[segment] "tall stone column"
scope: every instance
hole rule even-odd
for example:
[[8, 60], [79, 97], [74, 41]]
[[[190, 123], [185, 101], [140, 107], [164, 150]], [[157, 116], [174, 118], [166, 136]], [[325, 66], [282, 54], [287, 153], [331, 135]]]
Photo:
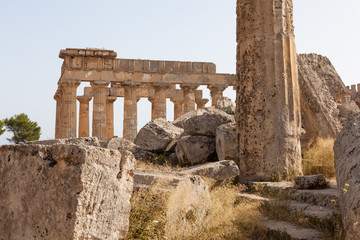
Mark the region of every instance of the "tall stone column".
[[140, 84], [135, 82], [124, 82], [122, 84], [124, 88], [124, 110], [123, 131], [123, 138], [124, 138], [130, 141], [134, 141], [136, 137], [137, 133], [137, 97], [136, 90]]
[[222, 96], [223, 98], [223, 92], [227, 87], [228, 86], [222, 84], [220, 85], [211, 85], [208, 87], [210, 90], [211, 97], [212, 103], [212, 107], [215, 107], [218, 101]]
[[205, 108], [206, 103], [210, 100], [208, 99], [196, 99], [195, 101], [197, 105], [197, 109], [200, 109]]
[[300, 136], [301, 131], [300, 104], [294, 31], [293, 22], [293, 5], [292, 0], [237, 0], [237, 41], [238, 45], [237, 54], [237, 105], [236, 118], [238, 149], [240, 150], [238, 164], [241, 172], [240, 176], [252, 179], [260, 180], [283, 179], [290, 178], [294, 175], [302, 174]]
[[55, 131], [55, 139], [57, 139], [61, 138], [62, 131], [61, 122], [62, 117], [61, 113], [62, 107], [62, 91], [60, 87], [59, 87], [54, 96], [54, 100], [56, 101], [56, 114]]
[[60, 122], [61, 130], [59, 138], [65, 138], [76, 137], [77, 131], [77, 112], [76, 95], [77, 87], [80, 85], [81, 81], [69, 80], [64, 80], [61, 82], [62, 94], [61, 114], [61, 120]]
[[174, 120], [178, 118], [183, 115], [183, 100], [171, 99], [171, 103], [172, 101], [174, 105]]
[[170, 83], [156, 82], [153, 83], [154, 92], [154, 96], [152, 104], [152, 120], [159, 118], [163, 118], [166, 119], [166, 99], [167, 95], [166, 91], [171, 85]]
[[100, 81], [94, 81], [90, 83], [93, 89], [93, 109], [92, 130], [92, 136], [104, 141], [106, 140], [106, 94], [107, 86], [108, 86], [110, 82], [108, 81], [102, 81], [98, 80]]
[[113, 104], [117, 99], [117, 97], [109, 96], [108, 96], [106, 100], [106, 136], [107, 140], [109, 140], [114, 137], [114, 117]]
[[191, 111], [195, 110], [195, 92], [199, 85], [195, 84], [188, 83], [186, 84], [182, 84], [180, 85], [182, 90], [183, 90], [183, 95], [184, 103], [183, 108], [184, 114]]
[[92, 97], [84, 96], [78, 96], [77, 99], [78, 100], [80, 104], [79, 113], [79, 124], [78, 137], [89, 137], [89, 102], [91, 101]]

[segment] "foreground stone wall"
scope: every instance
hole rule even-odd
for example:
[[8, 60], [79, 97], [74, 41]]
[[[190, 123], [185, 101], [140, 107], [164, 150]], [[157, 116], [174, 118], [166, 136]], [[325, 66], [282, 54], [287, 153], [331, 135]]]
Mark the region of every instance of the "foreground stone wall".
[[237, 0], [237, 41], [238, 45], [237, 54], [237, 109], [236, 113], [238, 150], [240, 150], [239, 157], [239, 167], [242, 175], [249, 178], [264, 180], [269, 179], [275, 174], [285, 177], [301, 174], [301, 148], [300, 143], [301, 123], [299, 89], [297, 75], [296, 53], [294, 37], [293, 18], [293, 5], [291, 0]]
[[360, 114], [358, 113], [349, 120], [337, 138], [334, 148], [335, 154], [335, 163], [336, 175], [339, 197], [342, 218], [347, 240], [354, 240], [359, 239], [360, 233], [360, 165]]
[[135, 160], [132, 154], [125, 151], [121, 152], [83, 145], [64, 144], [48, 145], [9, 145], [0, 147], [0, 177], [1, 181], [0, 208], [0, 225], [1, 239], [11, 240], [28, 239], [49, 239], [53, 240], [72, 239], [120, 239], [125, 236], [129, 226], [130, 200], [133, 187], [133, 176], [135, 168]]

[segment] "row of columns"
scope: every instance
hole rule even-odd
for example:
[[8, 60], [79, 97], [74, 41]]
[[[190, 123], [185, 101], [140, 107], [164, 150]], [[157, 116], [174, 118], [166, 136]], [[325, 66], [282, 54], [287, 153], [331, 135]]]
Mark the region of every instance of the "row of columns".
[[[93, 90], [93, 96], [80, 96], [76, 97], [76, 91], [81, 82], [79, 81], [62, 81], [54, 97], [57, 103], [56, 110], [56, 124], [55, 139], [61, 138], [76, 137], [77, 115], [76, 99], [80, 104], [78, 137], [86, 137], [90, 136], [89, 129], [89, 103], [93, 98], [92, 132], [92, 136], [96, 136], [101, 140], [110, 140], [114, 135], [114, 119], [113, 104], [118, 97], [112, 96], [107, 96], [107, 89], [110, 81], [94, 81], [90, 83]], [[141, 83], [126, 81], [120, 84], [124, 89], [124, 108], [123, 131], [123, 138], [133, 141], [137, 134], [137, 103], [140, 99], [137, 95], [137, 89]], [[194, 84], [180, 84], [183, 91], [183, 100], [170, 99], [174, 104], [174, 117], [175, 119], [187, 112], [195, 110], [195, 104], [200, 108], [204, 108], [208, 100], [206, 99], [195, 99], [196, 88], [200, 85]], [[166, 109], [167, 89], [171, 87], [170, 83], [158, 82], [160, 83], [152, 83], [154, 94], [153, 98], [148, 98], [152, 105], [152, 120], [159, 118], [166, 118]], [[211, 91], [212, 101], [213, 107], [216, 103], [221, 97], [225, 87], [209, 87]]]

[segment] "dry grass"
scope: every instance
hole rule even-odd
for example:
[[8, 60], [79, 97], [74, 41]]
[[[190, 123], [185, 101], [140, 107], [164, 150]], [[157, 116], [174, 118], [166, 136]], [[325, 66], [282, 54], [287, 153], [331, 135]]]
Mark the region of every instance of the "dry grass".
[[[213, 188], [210, 193], [212, 203], [210, 212], [206, 220], [201, 227], [197, 227], [196, 233], [191, 229], [192, 233], [184, 231], [180, 235], [178, 231], [175, 235], [166, 231], [166, 229], [176, 229], [178, 226], [166, 226], [170, 222], [174, 223], [174, 221], [166, 221], [167, 208], [167, 195], [160, 192], [154, 191], [154, 189], [144, 190], [134, 193], [131, 201], [132, 205], [132, 209], [130, 219], [130, 229], [126, 239], [205, 239], [209, 240], [232, 239], [253, 239], [252, 236], [256, 228], [256, 224], [260, 218], [260, 212], [258, 211], [259, 203], [256, 203], [242, 200], [237, 197], [239, 191], [239, 187], [228, 184]], [[184, 221], [190, 222], [194, 220], [194, 215], [186, 213]]]
[[315, 144], [303, 152], [303, 169], [304, 175], [308, 175], [323, 174], [328, 178], [335, 178], [334, 157], [334, 153], [333, 149], [334, 143], [334, 139], [318, 139]]

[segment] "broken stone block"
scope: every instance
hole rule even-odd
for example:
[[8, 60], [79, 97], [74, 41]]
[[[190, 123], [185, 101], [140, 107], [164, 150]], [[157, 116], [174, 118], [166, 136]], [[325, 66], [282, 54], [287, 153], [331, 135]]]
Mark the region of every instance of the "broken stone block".
[[187, 174], [174, 172], [166, 172], [151, 170], [136, 169], [134, 179], [134, 186], [137, 191], [143, 190], [147, 190], [156, 197], [165, 198], [165, 206], [164, 206], [166, 214], [165, 229], [165, 235], [170, 237], [171, 236], [182, 236], [185, 232], [190, 234], [203, 227], [205, 228], [212, 205], [208, 187], [206, 185], [200, 176], [192, 176]]
[[197, 175], [205, 177], [214, 179], [218, 181], [220, 181], [228, 179], [232, 177], [238, 176], [240, 173], [238, 167], [234, 161], [228, 160], [224, 160], [216, 162], [208, 163], [191, 167], [188, 168], [181, 172], [192, 175]]
[[298, 176], [294, 178], [295, 183], [295, 187], [299, 189], [323, 189], [327, 187], [327, 183], [324, 175], [322, 174], [318, 174], [320, 175], [301, 176]]
[[88, 146], [101, 147], [100, 144], [101, 146], [100, 142], [97, 137], [84, 137], [82, 138], [73, 138], [55, 139], [48, 140], [34, 141], [28, 142], [25, 144], [32, 144], [45, 145], [64, 144], [73, 144], [77, 145], [79, 144]]
[[181, 164], [187, 164], [194, 165], [216, 160], [216, 155], [215, 138], [211, 137], [203, 136], [185, 136], [180, 138], [177, 144], [176, 149], [176, 154], [178, 159]]
[[217, 102], [215, 108], [218, 109], [219, 109], [229, 114], [235, 114], [235, 104], [230, 98], [226, 97], [221, 97]]
[[360, 183], [360, 127], [360, 113], [357, 113], [348, 121], [338, 136], [334, 145], [335, 157], [335, 166], [337, 183], [337, 187], [342, 218], [347, 240], [358, 239], [360, 235]]
[[31, 239], [102, 239], [117, 240], [125, 237], [129, 226], [130, 202], [133, 186], [133, 178], [135, 167], [135, 160], [132, 154], [126, 151], [120, 152], [91, 146], [70, 144], [42, 145], [33, 144], [29, 145], [5, 145], [0, 147], [0, 173], [1, 183], [0, 206], [0, 235], [8, 240]]
[[236, 127], [235, 123], [231, 122], [231, 123], [220, 125], [220, 126], [216, 128], [216, 149], [217, 155], [219, 160], [236, 160], [238, 152], [236, 138]]
[[135, 139], [134, 143], [143, 148], [151, 151], [158, 152], [163, 152], [172, 141], [180, 137], [184, 130], [180, 128], [175, 126], [161, 117], [150, 122], [143, 127], [139, 132]]
[[218, 109], [213, 108], [208, 108], [200, 109], [193, 111], [189, 112], [180, 117], [173, 122], [174, 125], [178, 127], [183, 128], [186, 134], [196, 136], [206, 136], [215, 137], [216, 129], [220, 125], [235, 121], [233, 116], [226, 113]]

